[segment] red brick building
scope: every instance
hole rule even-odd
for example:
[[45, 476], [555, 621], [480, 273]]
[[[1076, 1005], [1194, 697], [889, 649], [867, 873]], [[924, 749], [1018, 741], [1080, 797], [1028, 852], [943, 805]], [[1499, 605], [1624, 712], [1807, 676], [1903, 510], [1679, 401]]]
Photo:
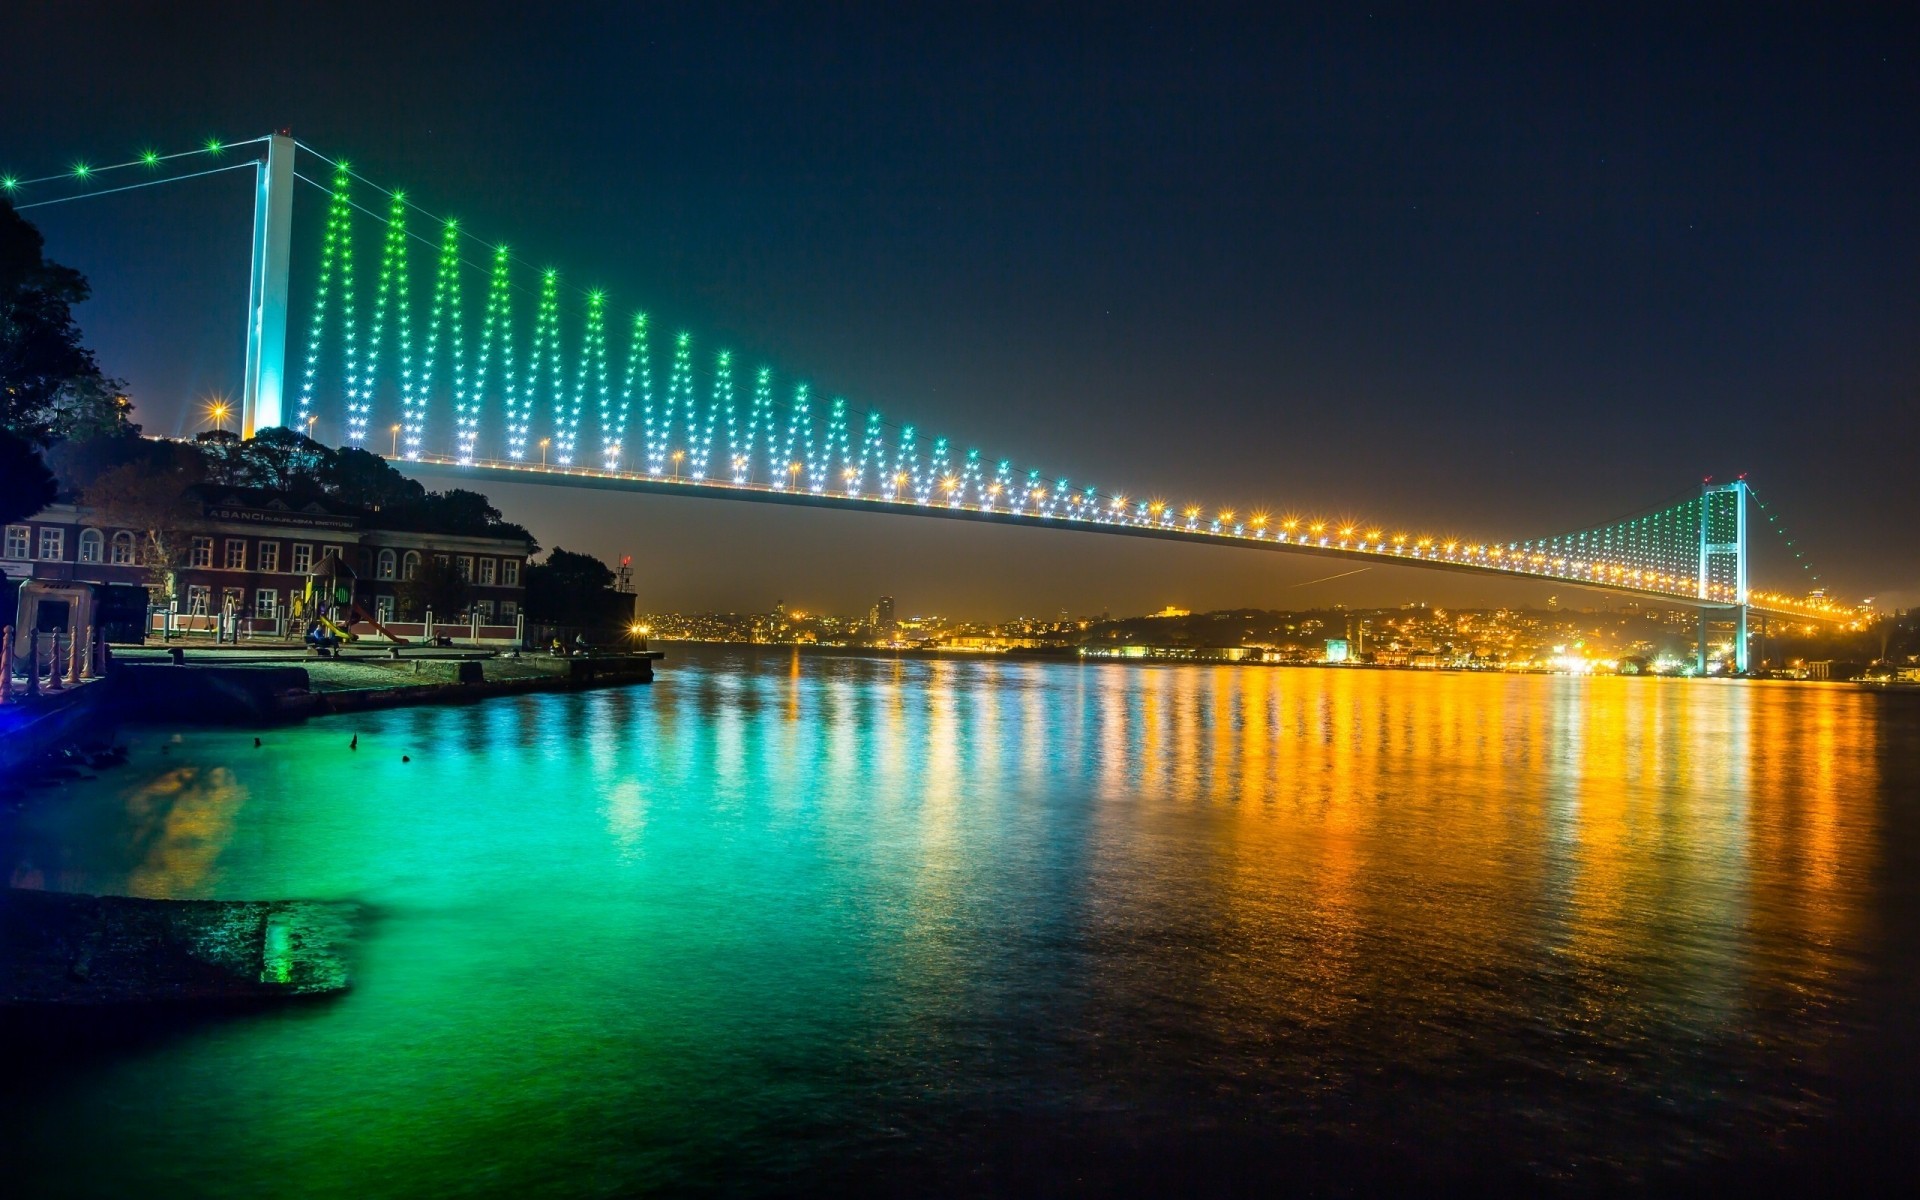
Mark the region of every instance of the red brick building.
[[[208, 489], [202, 519], [188, 535], [186, 562], [178, 569], [172, 606], [181, 618], [208, 619], [230, 611], [241, 618], [248, 633], [284, 633], [291, 600], [303, 592], [316, 567], [331, 553], [357, 576], [355, 600], [377, 620], [390, 621], [398, 612], [398, 589], [431, 556], [449, 561], [469, 583], [470, 607], [463, 612], [434, 614], [438, 623], [514, 626], [524, 607], [524, 573], [532, 546], [522, 537], [448, 535], [382, 528], [379, 514], [318, 502], [294, 505], [271, 493]], [[141, 533], [100, 522], [82, 507], [57, 503], [26, 520], [0, 528], [0, 572], [16, 582], [26, 579], [148, 586], [152, 570], [140, 563]]]

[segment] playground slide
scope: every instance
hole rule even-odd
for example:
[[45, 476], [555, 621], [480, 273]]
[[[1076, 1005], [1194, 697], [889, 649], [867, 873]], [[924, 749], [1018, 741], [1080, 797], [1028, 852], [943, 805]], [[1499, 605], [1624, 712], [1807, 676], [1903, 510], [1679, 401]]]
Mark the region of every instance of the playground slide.
[[315, 619], [321, 627], [343, 643], [357, 642], [358, 636], [345, 629], [336, 625], [324, 615], [317, 615]]
[[351, 608], [349, 624], [356, 621], [368, 623], [374, 630], [394, 644], [406, 644], [407, 640], [394, 634], [370, 615], [361, 607], [356, 604]]

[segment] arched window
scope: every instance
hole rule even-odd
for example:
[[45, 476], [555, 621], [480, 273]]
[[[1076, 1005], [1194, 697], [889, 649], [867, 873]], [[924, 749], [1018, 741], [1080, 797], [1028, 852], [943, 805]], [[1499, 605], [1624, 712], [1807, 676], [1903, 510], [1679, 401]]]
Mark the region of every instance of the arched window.
[[135, 539], [133, 533], [124, 530], [114, 533], [111, 543], [111, 556], [110, 560], [113, 565], [133, 565], [135, 561]]
[[422, 559], [417, 551], [407, 551], [402, 562], [401, 579], [409, 581], [414, 580]]
[[104, 539], [100, 530], [88, 528], [81, 532], [78, 545], [78, 561], [82, 563], [100, 563], [103, 557]]
[[391, 549], [382, 549], [378, 554], [376, 577], [381, 580], [391, 580], [395, 578], [396, 560], [395, 552]]

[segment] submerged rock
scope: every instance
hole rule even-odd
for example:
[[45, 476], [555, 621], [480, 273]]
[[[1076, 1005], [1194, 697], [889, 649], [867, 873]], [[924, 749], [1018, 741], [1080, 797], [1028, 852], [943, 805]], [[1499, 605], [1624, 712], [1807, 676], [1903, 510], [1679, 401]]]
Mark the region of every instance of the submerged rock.
[[356, 905], [335, 902], [163, 900], [65, 894], [9, 889], [0, 892], [0, 1006], [129, 1004], [151, 1002], [234, 1002], [321, 995], [342, 991], [350, 985], [346, 953], [361, 911]]

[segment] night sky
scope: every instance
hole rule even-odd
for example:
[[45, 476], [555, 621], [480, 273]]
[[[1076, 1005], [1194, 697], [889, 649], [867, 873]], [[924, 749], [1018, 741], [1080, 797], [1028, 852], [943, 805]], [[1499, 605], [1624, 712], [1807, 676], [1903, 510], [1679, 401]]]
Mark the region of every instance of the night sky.
[[[1761, 12], [1551, 5], [1253, 15], [1166, 8], [818, 7], [444, 5], [60, 4], [0, 8], [0, 168], [28, 175], [282, 127], [479, 232], [740, 355], [968, 445], [1144, 495], [1274, 507], [1506, 540], [1600, 523], [1744, 471], [1839, 593], [1920, 604], [1920, 20], [1911, 4]], [[1554, 589], [1384, 568], [1325, 584], [1326, 561], [1098, 536], [732, 503], [493, 486], [494, 501], [550, 545], [638, 557], [649, 609], [864, 608], [888, 591], [903, 611], [978, 616], [1327, 603], [1538, 601]], [[203, 396], [240, 389], [251, 176], [235, 174], [32, 212], [55, 257], [87, 272], [98, 293], [80, 315], [104, 368], [128, 379], [150, 432], [193, 431]], [[1762, 547], [1756, 584], [1788, 579], [1779, 551]], [[295, 344], [312, 282], [295, 277]]]

